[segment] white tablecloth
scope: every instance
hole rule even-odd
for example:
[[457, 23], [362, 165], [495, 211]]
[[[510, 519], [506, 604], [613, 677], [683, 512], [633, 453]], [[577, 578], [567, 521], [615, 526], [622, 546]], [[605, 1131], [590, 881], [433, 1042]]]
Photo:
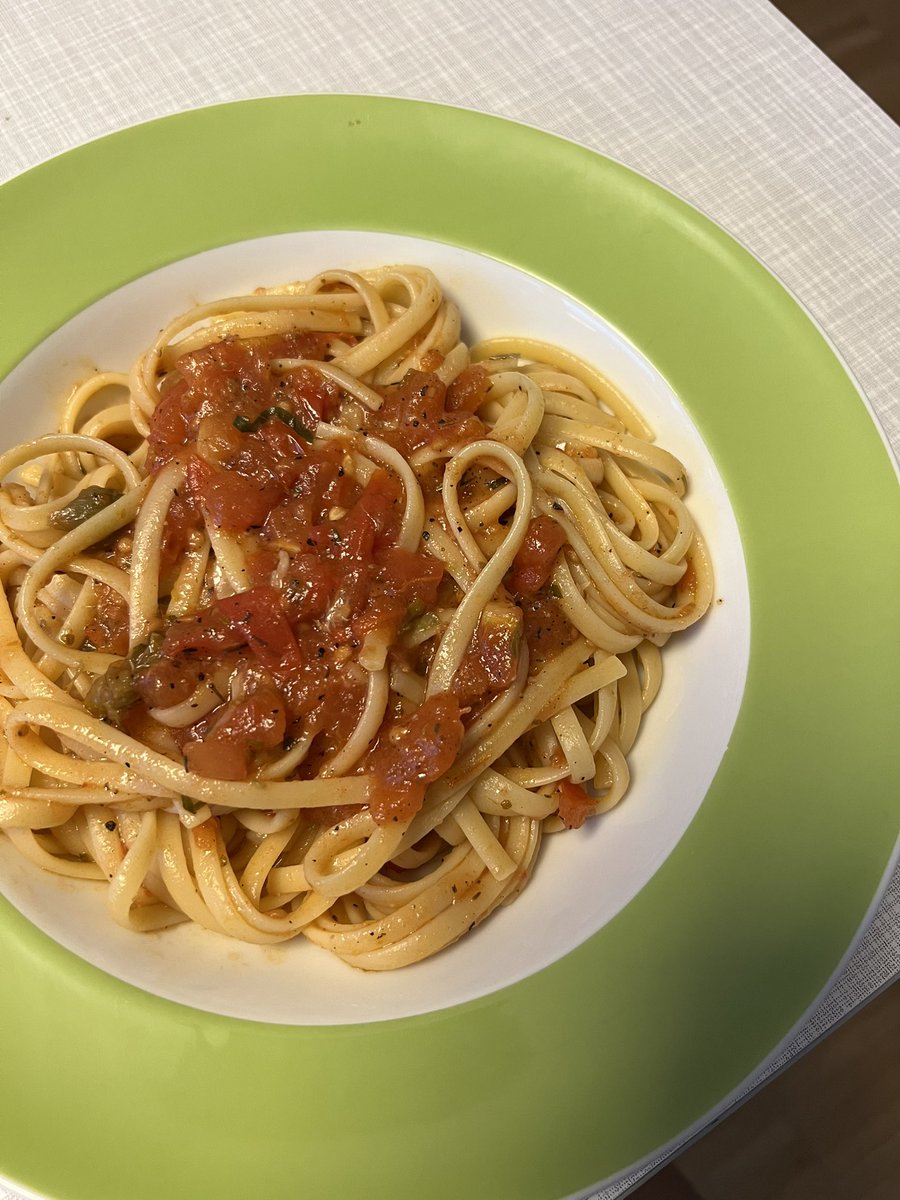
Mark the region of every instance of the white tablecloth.
[[[227, 5], [215, 0], [7, 0], [0, 8], [0, 182], [60, 152], [130, 124], [210, 103], [286, 93], [358, 92], [426, 99], [473, 108], [532, 124], [613, 156], [673, 190], [713, 218], [754, 252], [809, 308], [855, 373], [896, 452], [900, 436], [900, 129], [764, 0], [504, 0], [329, 0], [260, 0], [254, 5]], [[746, 1086], [752, 1091], [900, 974], [900, 874], [895, 874], [865, 936], [821, 1003], [778, 1056]], [[603, 1200], [626, 1193], [654, 1164], [599, 1194]]]

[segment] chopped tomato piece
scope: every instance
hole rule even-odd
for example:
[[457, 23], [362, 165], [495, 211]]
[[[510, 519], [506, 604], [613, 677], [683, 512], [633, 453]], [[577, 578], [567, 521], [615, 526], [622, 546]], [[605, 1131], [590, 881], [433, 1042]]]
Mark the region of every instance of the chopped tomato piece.
[[264, 687], [246, 697], [228, 703], [201, 740], [188, 742], [183, 749], [189, 769], [211, 778], [239, 780], [248, 778], [252, 752], [277, 747], [283, 743], [286, 729], [286, 715], [283, 700], [274, 688]]
[[188, 486], [197, 503], [207, 512], [214, 526], [228, 532], [238, 532], [262, 526], [273, 507], [282, 500], [286, 490], [280, 480], [263, 463], [257, 464], [257, 474], [245, 475], [238, 470], [211, 465], [196, 455], [191, 455], [188, 465]]
[[175, 659], [186, 653], [197, 653], [206, 657], [213, 657], [225, 651], [246, 645], [246, 638], [241, 631], [233, 627], [214, 604], [189, 617], [176, 622], [167, 629], [163, 641], [161, 651], [165, 657]]
[[[347, 335], [302, 331], [295, 331], [277, 335], [243, 339], [231, 337], [181, 356], [151, 419], [149, 469], [155, 473], [182, 448], [197, 441], [200, 423], [212, 417], [221, 420], [220, 430], [228, 439], [227, 426], [239, 415], [251, 420], [273, 405], [287, 409], [312, 431], [320, 419], [329, 420], [338, 409], [341, 395], [338, 385], [308, 367], [281, 373], [271, 366], [276, 359], [324, 359], [334, 337]], [[270, 449], [287, 438], [287, 445], [275, 447], [280, 455], [293, 452], [288, 430], [270, 422], [261, 429], [262, 437], [254, 440], [270, 443]]]
[[443, 576], [444, 568], [442, 563], [430, 555], [408, 551], [392, 546], [377, 555], [378, 566], [377, 581], [406, 606], [416, 601], [427, 607], [434, 605], [437, 600], [439, 586]]
[[174, 659], [162, 657], [151, 664], [145, 669], [135, 674], [134, 681], [135, 690], [148, 708], [165, 707], [181, 703], [188, 699], [196, 689], [204, 673], [201, 666], [195, 661], [178, 658]]
[[369, 808], [378, 823], [385, 824], [394, 820], [409, 820], [421, 808], [428, 784], [440, 778], [454, 762], [464, 733], [458, 702], [455, 697], [445, 693], [430, 698], [406, 721], [395, 723], [383, 730], [377, 744], [363, 761], [362, 770], [375, 778], [375, 796]]
[[449, 411], [446, 405], [447, 388], [437, 376], [428, 372], [410, 370], [400, 382], [384, 389], [384, 402], [380, 410], [369, 418], [369, 431], [384, 439], [407, 457], [415, 450], [425, 446], [440, 449], [461, 445], [485, 435], [486, 429], [481, 421], [461, 405], [456, 411]]
[[580, 828], [588, 818], [596, 812], [596, 803], [587, 793], [584, 788], [568, 779], [564, 779], [559, 785], [559, 801], [558, 814], [568, 829]]
[[205, 740], [187, 742], [183, 749], [185, 764], [188, 770], [209, 778], [228, 780], [243, 780], [248, 777], [250, 756], [249, 747], [211, 736]]
[[180, 561], [189, 544], [192, 532], [202, 527], [202, 517], [196, 506], [192, 506], [185, 497], [176, 492], [170, 504], [165, 523], [161, 547], [161, 573], [164, 575], [172, 570]]
[[265, 584], [274, 582], [274, 577], [279, 568], [280, 560], [280, 554], [278, 548], [266, 546], [262, 549], [247, 555], [247, 564], [253, 584]]
[[490, 388], [490, 375], [486, 368], [475, 363], [464, 369], [450, 385], [447, 390], [446, 403], [447, 410], [452, 412], [462, 410], [474, 413], [484, 401]]
[[393, 641], [412, 607], [421, 612], [436, 605], [439, 587], [444, 571], [443, 565], [429, 555], [410, 552], [397, 547], [392, 547], [378, 553], [373, 586], [369, 593], [362, 611], [352, 622], [353, 632], [360, 641], [368, 633], [377, 629], [388, 630]]
[[94, 583], [97, 604], [94, 614], [85, 627], [85, 640], [97, 649], [121, 657], [128, 655], [129, 641], [129, 618], [127, 602], [114, 589], [103, 583]]
[[284, 579], [284, 605], [292, 622], [307, 621], [324, 616], [338, 591], [341, 578], [337, 565], [314, 554], [303, 554], [291, 558]]
[[286, 668], [299, 660], [299, 650], [295, 636], [282, 607], [279, 592], [272, 586], [260, 585], [247, 591], [216, 601], [217, 607], [234, 629], [240, 631], [250, 648], [265, 666]]
[[193, 439], [196, 430], [198, 398], [191, 394], [186, 380], [180, 379], [167, 387], [158, 403], [150, 421], [148, 466], [151, 472], [159, 471], [179, 450]]
[[398, 480], [382, 471], [376, 471], [369, 480], [358, 499], [346, 517], [334, 524], [339, 537], [330, 539], [332, 557], [368, 560], [376, 550], [389, 546], [395, 541], [399, 529], [401, 516], [402, 489]]
[[469, 705], [484, 696], [494, 694], [512, 685], [515, 680], [518, 668], [519, 647], [522, 631], [522, 615], [519, 609], [508, 605], [489, 605], [484, 612], [452, 683], [452, 690], [461, 705]]
[[518, 602], [523, 614], [525, 635], [529, 650], [529, 669], [533, 673], [575, 640], [579, 633], [567, 618], [558, 600], [551, 595], [548, 589], [544, 588], [532, 596], [522, 597]]
[[539, 516], [531, 521], [522, 544], [516, 555], [507, 581], [511, 591], [517, 596], [533, 596], [546, 583], [552, 571], [557, 554], [566, 540], [565, 532], [555, 521], [546, 516]]
[[306, 689], [307, 711], [302, 722], [304, 729], [316, 733], [308, 755], [298, 772], [299, 777], [312, 778], [317, 775], [323, 763], [344, 747], [358, 724], [363, 708], [365, 696], [364, 687], [355, 680], [341, 674], [332, 663], [325, 687], [318, 692], [307, 684]]
[[299, 651], [293, 631], [281, 605], [280, 593], [271, 585], [259, 585], [251, 589], [217, 601], [194, 616], [175, 623], [167, 630], [163, 640], [162, 653], [166, 658], [175, 658], [187, 652], [195, 652], [210, 658], [228, 650], [248, 645], [264, 666], [287, 667], [299, 660]]

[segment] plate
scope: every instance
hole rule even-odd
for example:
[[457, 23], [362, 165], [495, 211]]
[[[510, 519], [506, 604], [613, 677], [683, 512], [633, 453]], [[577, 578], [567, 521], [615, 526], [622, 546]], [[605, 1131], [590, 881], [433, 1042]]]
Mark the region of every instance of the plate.
[[[711, 1111], [776, 1048], [821, 992], [850, 948], [890, 865], [897, 831], [896, 758], [884, 680], [896, 678], [897, 520], [894, 469], [852, 379], [804, 311], [757, 261], [703, 216], [644, 178], [573, 144], [496, 118], [412, 101], [311, 95], [193, 111], [126, 131], [55, 159], [0, 188], [0, 225], [5, 229], [0, 376], [71, 318], [122, 286], [198, 253], [280, 235], [341, 230], [426, 239], [515, 269], [569, 298], [621, 337], [674, 393], [713, 458], [737, 521], [749, 585], [751, 633], [744, 699], [696, 814], [636, 892], [584, 937], [570, 938], [559, 957], [466, 999], [385, 1019], [296, 1024], [236, 1018], [174, 1002], [122, 981], [57, 944], [9, 904], [0, 908], [5, 970], [0, 1007], [2, 1172], [10, 1181], [61, 1200], [119, 1200], [123, 1177], [136, 1200], [164, 1194], [293, 1197], [299, 1189], [327, 1195], [543, 1200], [578, 1193], [623, 1172]], [[563, 894], [550, 900], [553, 921], [573, 905]], [[684, 782], [675, 770], [668, 785], [676, 795]]]

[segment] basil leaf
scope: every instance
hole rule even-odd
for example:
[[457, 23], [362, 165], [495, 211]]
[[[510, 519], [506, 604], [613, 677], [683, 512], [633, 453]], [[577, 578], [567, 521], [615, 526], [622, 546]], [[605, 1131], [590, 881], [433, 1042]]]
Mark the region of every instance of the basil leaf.
[[299, 436], [309, 443], [314, 442], [314, 435], [300, 420], [297, 416], [286, 409], [277, 406], [273, 406], [263, 410], [258, 416], [252, 419], [239, 415], [234, 419], [233, 424], [240, 432], [249, 433], [255, 433], [273, 417], [279, 420], [290, 428]]

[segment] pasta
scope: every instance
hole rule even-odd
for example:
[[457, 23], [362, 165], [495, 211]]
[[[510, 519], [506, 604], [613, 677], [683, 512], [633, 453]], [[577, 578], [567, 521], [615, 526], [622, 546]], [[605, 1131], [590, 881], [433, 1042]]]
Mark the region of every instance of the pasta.
[[686, 474], [624, 397], [592, 368], [556, 346], [510, 337], [466, 347], [458, 308], [425, 267], [389, 266], [362, 272], [330, 269], [311, 279], [198, 306], [172, 321], [126, 374], [97, 371], [67, 398], [58, 431], [0, 455], [0, 715], [4, 723], [0, 828], [20, 853], [42, 869], [103, 885], [112, 919], [138, 932], [187, 921], [248, 942], [275, 943], [301, 935], [357, 967], [377, 971], [414, 963], [451, 944], [522, 890], [534, 870], [543, 839], [614, 808], [629, 786], [628, 755], [661, 682], [661, 647], [709, 608], [713, 579], [707, 552], [685, 503]]

